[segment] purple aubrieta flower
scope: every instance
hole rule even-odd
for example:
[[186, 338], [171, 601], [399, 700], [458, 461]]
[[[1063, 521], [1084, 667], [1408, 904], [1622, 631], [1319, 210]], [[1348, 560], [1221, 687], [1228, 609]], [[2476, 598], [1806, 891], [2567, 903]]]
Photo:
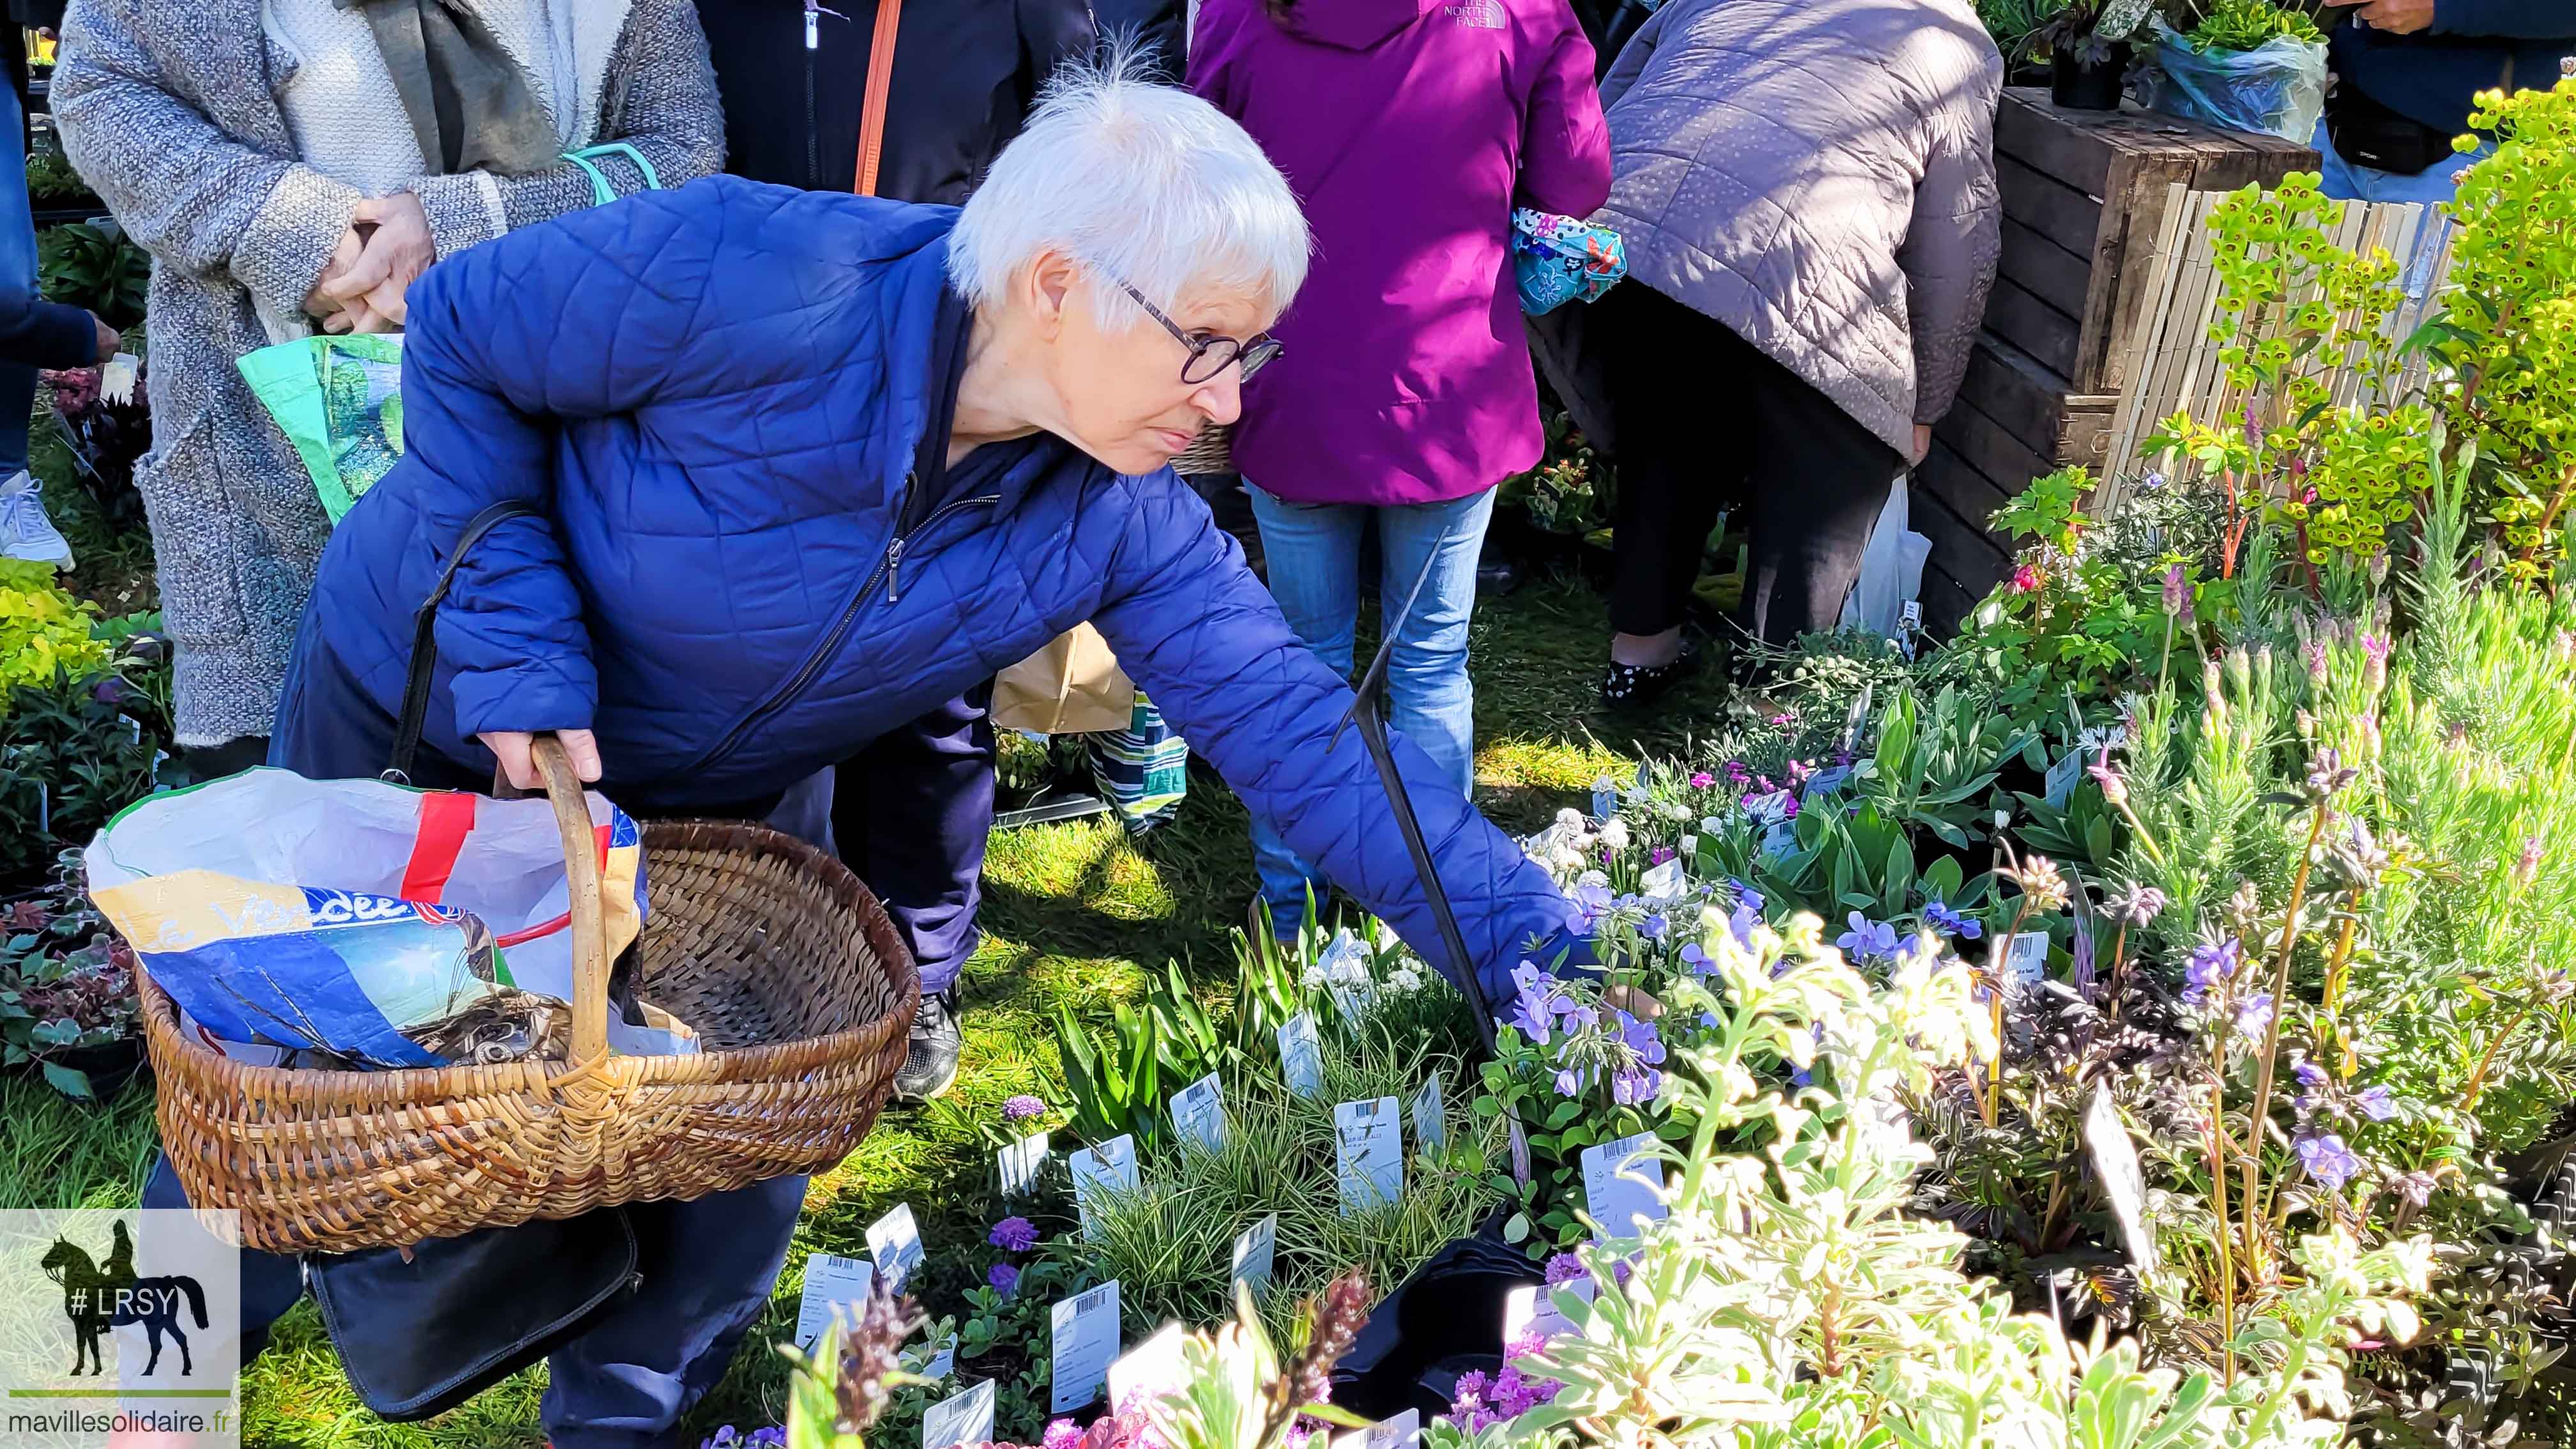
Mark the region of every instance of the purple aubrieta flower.
[[1958, 938], [1970, 940], [1980, 939], [1982, 935], [1982, 923], [1976, 919], [1964, 916], [1953, 910], [1942, 900], [1935, 899], [1928, 902], [1923, 911], [1923, 918], [1929, 924]]
[[2392, 1089], [2383, 1084], [2371, 1087], [2358, 1094], [2354, 1104], [2374, 1122], [2387, 1122], [2399, 1113]]
[[1046, 1111], [1046, 1104], [1038, 1097], [1026, 1094], [1018, 1094], [1007, 1097], [1002, 1108], [1006, 1122], [1018, 1123], [1042, 1116]]
[[2260, 1035], [2268, 1029], [2273, 1015], [2273, 999], [2270, 993], [2250, 993], [2237, 1001], [2235, 1008], [2235, 1027], [2238, 1032], [2250, 1036]]
[[2361, 1171], [2363, 1164], [2338, 1134], [2310, 1130], [2301, 1133], [2293, 1139], [2293, 1150], [2305, 1170], [2328, 1190], [2339, 1190]]
[[1560, 1068], [1555, 1075], [1553, 1082], [1554, 1089], [1561, 1096], [1570, 1098], [1579, 1096], [1585, 1083], [1585, 1077], [1572, 1068]]
[[1649, 852], [1649, 865], [1654, 866], [1659, 866], [1675, 858], [1676, 853], [1672, 847], [1658, 846], [1652, 848]]
[[1694, 773], [1689, 780], [1690, 786], [1696, 790], [1707, 790], [1715, 784], [1715, 778], [1710, 772], [1703, 770]]
[[1696, 975], [1708, 975], [1714, 968], [1714, 962], [1696, 941], [1684, 943], [1678, 954], [1679, 960]]
[[1604, 885], [1578, 883], [1566, 894], [1574, 907], [1578, 929], [1589, 932], [1600, 917], [1615, 907], [1615, 899], [1612, 892]]
[[1645, 1065], [1659, 1065], [1667, 1059], [1667, 1051], [1654, 1021], [1637, 1018], [1622, 1010], [1615, 1013], [1615, 1019], [1624, 1045]]
[[2294, 1072], [2295, 1078], [2303, 1088], [2313, 1090], [2323, 1086], [2327, 1080], [2327, 1073], [2314, 1062], [2302, 1060], [2295, 1065]]
[[1549, 1257], [1545, 1269], [1545, 1283], [1551, 1287], [1561, 1285], [1588, 1276], [1588, 1271], [1577, 1254], [1570, 1252], [1561, 1252]]
[[1615, 1102], [1621, 1105], [1638, 1106], [1652, 1102], [1659, 1093], [1662, 1074], [1650, 1068], [1629, 1068], [1615, 1072], [1612, 1082], [1612, 1093]]
[[1025, 1217], [1011, 1216], [997, 1222], [988, 1234], [988, 1242], [993, 1246], [1012, 1252], [1026, 1252], [1034, 1247], [1039, 1236], [1033, 1224]]
[[2185, 1005], [2197, 1007], [2205, 1004], [2211, 990], [2232, 977], [2241, 961], [2241, 945], [2232, 937], [2222, 942], [2197, 946], [2190, 953], [2182, 999]]
[[1070, 1418], [1060, 1418], [1051, 1421], [1047, 1424], [1042, 1437], [1040, 1449], [1078, 1449], [1083, 1435], [1083, 1429]]
[[1669, 923], [1661, 912], [1647, 914], [1638, 924], [1638, 930], [1641, 937], [1650, 941], [1663, 939], [1669, 929]]
[[988, 1268], [986, 1278], [988, 1285], [1003, 1296], [1008, 1297], [1015, 1293], [1021, 1276], [1019, 1268], [1005, 1262], [997, 1262]]
[[1837, 944], [1848, 957], [1861, 962], [1890, 958], [1896, 953], [1898, 939], [1894, 928], [1887, 923], [1872, 921], [1856, 910], [1847, 915], [1851, 929], [1837, 938]]

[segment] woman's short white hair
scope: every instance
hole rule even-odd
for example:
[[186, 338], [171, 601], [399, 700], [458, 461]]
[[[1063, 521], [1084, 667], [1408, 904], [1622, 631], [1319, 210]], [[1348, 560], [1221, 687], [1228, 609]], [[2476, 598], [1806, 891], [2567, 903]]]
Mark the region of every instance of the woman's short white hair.
[[973, 306], [999, 299], [1018, 273], [1050, 248], [1112, 275], [1112, 284], [1092, 288], [1094, 315], [1105, 330], [1123, 330], [1145, 319], [1114, 283], [1123, 280], [1167, 312], [1211, 292], [1241, 293], [1282, 311], [1306, 278], [1310, 240], [1305, 219], [1283, 176], [1243, 128], [1193, 93], [1142, 78], [1140, 54], [1123, 46], [1104, 63], [1070, 62], [1055, 73], [1023, 132], [1004, 149], [964, 208], [950, 238], [946, 266], [957, 289]]

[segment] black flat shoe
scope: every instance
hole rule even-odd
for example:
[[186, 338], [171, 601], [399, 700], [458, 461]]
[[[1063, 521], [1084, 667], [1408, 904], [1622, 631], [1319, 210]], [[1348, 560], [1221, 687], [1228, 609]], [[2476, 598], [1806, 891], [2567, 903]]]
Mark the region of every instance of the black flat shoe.
[[1696, 672], [1699, 661], [1698, 651], [1687, 644], [1674, 660], [1659, 666], [1639, 666], [1611, 663], [1601, 687], [1601, 701], [1606, 706], [1618, 709], [1635, 709], [1651, 705]]

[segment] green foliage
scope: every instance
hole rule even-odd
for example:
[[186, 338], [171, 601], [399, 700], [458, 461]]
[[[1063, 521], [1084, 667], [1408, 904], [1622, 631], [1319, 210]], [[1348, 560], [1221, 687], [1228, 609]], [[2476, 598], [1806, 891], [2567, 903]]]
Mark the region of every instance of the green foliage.
[[15, 1070], [35, 1065], [49, 1086], [78, 1101], [95, 1101], [97, 1094], [86, 1072], [65, 1057], [130, 1040], [140, 1029], [133, 954], [88, 907], [77, 885], [77, 856], [64, 861], [56, 887], [42, 896], [18, 902], [0, 916], [6, 944], [0, 944], [0, 1065]]
[[2458, 439], [2475, 442], [2490, 464], [2484, 511], [2510, 554], [2505, 566], [2518, 577], [2535, 582], [2546, 576], [2576, 477], [2576, 248], [2565, 219], [2566, 197], [2576, 193], [2576, 77], [2547, 90], [2480, 94], [2470, 126], [2503, 136], [2495, 155], [2467, 171], [2451, 209], [2463, 225], [2453, 244], [2450, 304], [2424, 336], [2434, 355], [2454, 370], [2440, 397]]
[[2325, 36], [2307, 10], [2272, 0], [2213, 0], [2203, 17], [2184, 37], [2194, 49], [2204, 54], [2214, 51], [2252, 51], [2271, 41], [2284, 38], [2310, 44], [2323, 44]]
[[1530, 471], [1505, 479], [1497, 503], [1526, 509], [1532, 524], [1544, 532], [1578, 538], [1607, 526], [1615, 484], [1611, 460], [1597, 453], [1563, 407], [1550, 407], [1543, 412], [1545, 447], [1540, 463]]
[[65, 676], [80, 680], [107, 667], [110, 658], [107, 646], [92, 637], [96, 609], [60, 588], [51, 565], [32, 561], [0, 559], [0, 696], [28, 686], [45, 687]]
[[131, 330], [143, 321], [150, 268], [150, 254], [111, 224], [71, 223], [46, 229], [37, 239], [39, 288], [46, 299], [88, 309], [121, 331]]

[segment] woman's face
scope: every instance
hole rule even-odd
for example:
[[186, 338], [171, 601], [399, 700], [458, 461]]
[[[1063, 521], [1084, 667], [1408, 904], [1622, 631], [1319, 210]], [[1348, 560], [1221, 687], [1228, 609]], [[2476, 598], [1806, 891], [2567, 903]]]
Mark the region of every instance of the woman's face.
[[[1230, 364], [1204, 383], [1185, 383], [1182, 371], [1192, 356], [1187, 345], [1149, 315], [1112, 282], [1086, 270], [1073, 284], [1074, 295], [1065, 297], [1055, 340], [1055, 375], [1070, 442], [1124, 475], [1147, 474], [1164, 468], [1207, 427], [1229, 425], [1240, 415], [1241, 368]], [[1248, 340], [1265, 331], [1273, 320], [1266, 301], [1241, 294], [1219, 293], [1186, 298], [1167, 314], [1182, 334]], [[1101, 328], [1084, 288], [1108, 287], [1114, 316], [1133, 320], [1123, 331]]]

